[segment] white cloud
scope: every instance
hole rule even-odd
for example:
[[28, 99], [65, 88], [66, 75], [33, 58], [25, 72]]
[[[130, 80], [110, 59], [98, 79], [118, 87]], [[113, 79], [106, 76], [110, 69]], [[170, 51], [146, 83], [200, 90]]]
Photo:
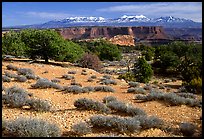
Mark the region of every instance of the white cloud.
[[97, 9], [98, 12], [115, 12], [123, 14], [133, 14], [140, 15], [142, 14], [148, 17], [152, 17], [169, 16], [171, 15], [172, 16], [185, 18], [194, 20], [195, 21], [202, 21], [202, 3], [200, 2], [162, 2], [148, 3], [148, 2], [144, 4], [139, 3], [137, 4], [114, 6], [101, 9]]
[[27, 15], [25, 16], [31, 16], [32, 18], [32, 16], [46, 19], [61, 19], [66, 18], [72, 16], [73, 16], [73, 15], [65, 13], [57, 13], [43, 12], [27, 12], [23, 14]]

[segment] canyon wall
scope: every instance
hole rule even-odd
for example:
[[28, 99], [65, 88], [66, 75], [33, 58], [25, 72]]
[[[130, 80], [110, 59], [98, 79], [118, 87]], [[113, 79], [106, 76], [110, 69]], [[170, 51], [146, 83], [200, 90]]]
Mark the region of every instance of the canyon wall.
[[164, 40], [169, 39], [169, 38], [164, 31], [163, 27], [159, 26], [142, 26], [140, 27], [74, 27], [58, 29], [56, 30], [66, 39], [75, 39], [79, 40], [88, 39], [105, 38], [111, 42], [115, 44], [126, 45], [133, 45], [138, 42], [136, 41], [144, 40], [142, 41], [147, 40], [147, 41], [152, 40]]

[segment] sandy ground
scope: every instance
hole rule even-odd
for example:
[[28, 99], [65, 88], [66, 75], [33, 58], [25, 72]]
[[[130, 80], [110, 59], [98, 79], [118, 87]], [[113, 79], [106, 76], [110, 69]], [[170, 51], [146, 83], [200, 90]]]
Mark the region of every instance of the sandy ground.
[[[117, 99], [143, 109], [144, 109], [149, 116], [154, 115], [162, 119], [169, 125], [176, 128], [180, 122], [189, 122], [194, 123], [197, 127], [198, 132], [200, 132], [202, 128], [202, 122], [203, 121], [199, 120], [202, 113], [202, 109], [195, 107], [189, 107], [185, 105], [177, 106], [168, 106], [162, 103], [155, 101], [146, 102], [142, 103], [137, 103], [133, 98], [135, 94], [127, 93], [128, 84], [124, 81], [116, 79], [118, 85], [111, 85], [116, 91], [115, 93], [105, 92], [96, 92], [79, 94], [75, 94], [69, 93], [65, 94], [55, 89], [31, 89], [30, 85], [36, 83], [36, 80], [29, 80], [23, 83], [12, 81], [9, 83], [3, 82], [4, 87], [8, 88], [15, 85], [26, 90], [31, 93], [37, 98], [49, 100], [52, 104], [52, 112], [46, 112], [42, 113], [29, 110], [22, 109], [16, 108], [8, 108], [4, 106], [2, 108], [2, 118], [6, 120], [15, 119], [19, 117], [33, 117], [43, 119], [57, 124], [61, 129], [63, 136], [70, 136], [69, 133], [71, 130], [71, 126], [82, 121], [87, 121], [91, 116], [100, 114], [97, 111], [77, 110], [74, 105], [74, 101], [80, 98], [88, 98], [100, 101], [100, 103], [105, 96], [115, 96]], [[60, 77], [65, 74], [69, 71], [76, 71], [77, 73], [73, 75], [77, 83], [81, 83], [83, 87], [86, 86], [96, 86], [100, 84], [97, 83], [98, 79], [104, 75], [90, 69], [86, 69], [89, 75], [81, 75], [82, 68], [71, 66], [65, 67], [35, 63], [30, 64], [27, 62], [20, 62], [2, 61], [2, 74], [4, 74], [4, 71], [10, 71], [8, 72], [17, 73], [15, 71], [7, 70], [6, 67], [7, 65], [11, 64], [20, 68], [32, 68], [36, 75], [44, 78], [51, 79]], [[122, 135], [115, 132], [103, 130], [95, 130], [91, 133], [83, 136], [89, 137], [104, 136], [123, 136], [146, 137], [162, 137], [183, 136], [181, 135], [174, 135], [168, 132], [163, 131], [159, 129], [153, 128], [141, 132], [130, 135]], [[57, 84], [64, 86], [70, 86], [71, 80], [59, 79], [61, 82]], [[87, 82], [87, 79], [92, 75], [96, 75], [97, 77], [94, 82]], [[177, 85], [181, 85], [181, 81], [174, 82], [167, 83], [165, 84]], [[167, 90], [165, 89], [161, 91], [170, 92], [177, 89], [173, 89]], [[158, 83], [162, 82], [162, 79], [156, 79], [160, 82]], [[201, 99], [201, 95], [197, 97]], [[47, 73], [43, 72], [47, 71]], [[143, 84], [140, 85], [143, 86]]]

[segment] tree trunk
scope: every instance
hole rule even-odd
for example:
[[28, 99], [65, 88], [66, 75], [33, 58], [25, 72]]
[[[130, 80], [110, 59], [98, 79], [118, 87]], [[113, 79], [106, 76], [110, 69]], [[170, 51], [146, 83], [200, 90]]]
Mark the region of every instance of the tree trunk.
[[45, 58], [45, 63], [48, 63], [48, 57], [47, 56], [43, 57]]

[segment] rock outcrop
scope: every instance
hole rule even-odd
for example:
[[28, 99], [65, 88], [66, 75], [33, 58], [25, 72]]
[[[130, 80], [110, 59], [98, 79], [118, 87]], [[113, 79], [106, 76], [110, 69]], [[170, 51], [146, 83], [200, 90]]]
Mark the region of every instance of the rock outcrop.
[[111, 42], [115, 44], [126, 45], [134, 45], [135, 41], [144, 40], [162, 40], [169, 39], [169, 38], [164, 31], [163, 27], [159, 26], [148, 26], [150, 27], [144, 26], [140, 26], [142, 27], [74, 27], [58, 29], [56, 30], [66, 39], [75, 39], [79, 40], [88, 39], [105, 38], [109, 40]]

